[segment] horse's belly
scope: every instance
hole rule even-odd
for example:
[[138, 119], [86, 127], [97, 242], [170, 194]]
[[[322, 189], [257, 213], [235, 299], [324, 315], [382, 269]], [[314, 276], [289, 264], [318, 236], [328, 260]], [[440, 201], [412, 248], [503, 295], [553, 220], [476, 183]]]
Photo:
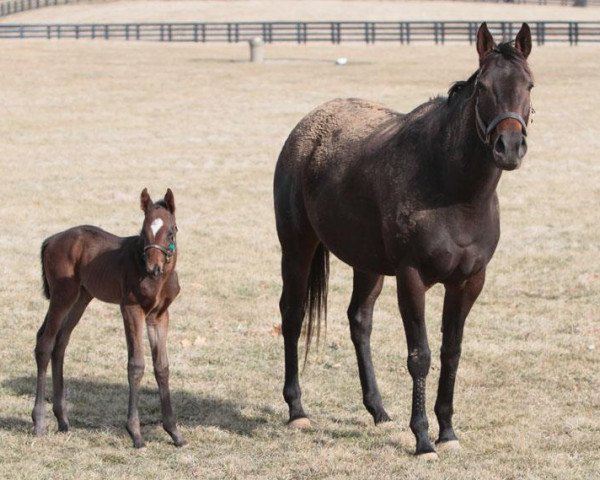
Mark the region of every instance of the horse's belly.
[[462, 281], [467, 279], [484, 269], [492, 256], [487, 251], [477, 245], [472, 245], [467, 247], [445, 246], [432, 249], [427, 252], [421, 262], [421, 269], [424, 276], [428, 283], [432, 283], [454, 281]]

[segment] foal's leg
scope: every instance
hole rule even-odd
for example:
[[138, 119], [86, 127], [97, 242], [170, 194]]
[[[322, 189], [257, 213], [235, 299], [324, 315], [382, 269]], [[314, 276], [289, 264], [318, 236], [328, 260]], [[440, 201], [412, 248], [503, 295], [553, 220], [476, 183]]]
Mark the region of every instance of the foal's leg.
[[384, 276], [362, 272], [355, 269], [354, 274], [352, 298], [347, 312], [350, 325], [351, 336], [356, 352], [360, 379], [363, 395], [363, 403], [373, 418], [376, 424], [383, 422], [390, 421], [390, 418], [384, 409], [377, 384], [371, 356], [370, 339], [372, 328], [373, 311], [374, 305], [382, 289]]
[[430, 366], [430, 355], [424, 318], [425, 296], [426, 289], [417, 270], [411, 267], [405, 267], [397, 273], [397, 288], [398, 300], [406, 336], [408, 351], [408, 369], [413, 381], [412, 408], [410, 427], [416, 438], [416, 455], [428, 454], [426, 458], [437, 456], [428, 436], [428, 422], [426, 412], [426, 379]]
[[64, 356], [72, 331], [78, 323], [92, 297], [87, 291], [81, 289], [77, 300], [65, 318], [59, 331], [56, 338], [56, 342], [52, 354], [53, 403], [53, 411], [57, 419], [59, 427], [59, 431], [68, 431], [69, 427], [69, 423], [65, 411], [65, 405], [63, 375]]
[[53, 286], [52, 296], [45, 319], [37, 334], [37, 338], [35, 350], [35, 356], [37, 367], [37, 375], [36, 396], [32, 416], [34, 427], [34, 434], [38, 436], [44, 434], [45, 430], [44, 399], [45, 395], [46, 375], [47, 369], [55, 343], [57, 334], [67, 313], [76, 300], [78, 295], [78, 285], [70, 282], [62, 282]]
[[186, 445], [187, 443], [177, 429], [175, 417], [172, 409], [169, 386], [169, 365], [166, 345], [169, 320], [169, 314], [166, 310], [164, 314], [152, 321], [147, 323], [148, 338], [150, 342], [155, 376], [158, 385], [161, 405], [163, 428], [173, 439], [175, 446], [180, 447]]
[[141, 433], [138, 408], [139, 393], [139, 389], [145, 366], [143, 346], [143, 330], [145, 315], [142, 309], [139, 305], [122, 305], [121, 309], [124, 321], [128, 352], [128, 369], [129, 397], [127, 429], [133, 441], [135, 448], [141, 448], [145, 446]]
[[461, 352], [461, 348], [465, 319], [483, 287], [485, 278], [485, 269], [461, 285], [446, 285], [442, 324], [443, 335], [441, 351], [441, 370], [437, 398], [435, 406], [435, 411], [439, 424], [439, 437], [436, 443], [440, 449], [458, 448], [459, 444], [452, 426], [453, 404], [454, 385]]
[[291, 250], [284, 249], [282, 256], [282, 271], [283, 287], [279, 305], [282, 318], [282, 332], [284, 339], [285, 363], [285, 379], [283, 392], [284, 398], [289, 407], [289, 425], [298, 428], [305, 428], [310, 425], [301, 403], [301, 391], [298, 376], [298, 343], [305, 312], [305, 302], [312, 259], [317, 245], [316, 239], [311, 244], [307, 244], [300, 248]]

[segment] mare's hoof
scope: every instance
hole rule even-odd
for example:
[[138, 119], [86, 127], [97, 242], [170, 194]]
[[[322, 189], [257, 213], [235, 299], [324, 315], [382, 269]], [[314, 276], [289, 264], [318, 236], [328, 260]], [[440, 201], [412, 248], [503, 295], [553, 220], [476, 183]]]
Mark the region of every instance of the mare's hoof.
[[419, 460], [427, 462], [436, 461], [439, 459], [438, 455], [435, 451], [433, 452], [428, 452], [416, 455]]
[[33, 432], [34, 436], [39, 437], [46, 435], [45, 434], [45, 428], [43, 427], [34, 426], [33, 428]]
[[185, 447], [189, 444], [188, 443], [185, 439], [181, 438], [180, 439], [174, 440], [174, 445], [179, 448]]
[[374, 420], [376, 426], [377, 425], [382, 425], [387, 423], [392, 422], [392, 420], [386, 412], [384, 412], [379, 415], [376, 416]]
[[311, 427], [311, 423], [309, 419], [305, 417], [301, 417], [290, 421], [289, 423], [288, 421], [288, 427], [294, 429], [302, 430], [307, 429]]
[[59, 422], [58, 426], [58, 430], [61, 432], [68, 432], [70, 427], [68, 422]]
[[458, 440], [451, 440], [449, 441], [448, 441], [436, 443], [436, 447], [438, 451], [455, 451], [460, 449], [460, 444]]
[[133, 445], [135, 449], [141, 449], [146, 447], [145, 442], [142, 440], [134, 440]]

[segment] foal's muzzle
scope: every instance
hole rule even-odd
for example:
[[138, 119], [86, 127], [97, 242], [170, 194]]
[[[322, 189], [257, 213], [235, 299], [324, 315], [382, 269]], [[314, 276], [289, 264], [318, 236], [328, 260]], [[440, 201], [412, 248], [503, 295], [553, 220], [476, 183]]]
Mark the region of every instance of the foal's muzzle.
[[[146, 272], [155, 279], [163, 274], [165, 264], [169, 264], [175, 252], [176, 248], [175, 243], [170, 243], [167, 248], [161, 246], [157, 244], [151, 244], [144, 247], [143, 254], [143, 258], [146, 265]], [[149, 251], [156, 250], [160, 252], [164, 255], [164, 262], [158, 261], [155, 257], [152, 263], [149, 262], [151, 256]]]

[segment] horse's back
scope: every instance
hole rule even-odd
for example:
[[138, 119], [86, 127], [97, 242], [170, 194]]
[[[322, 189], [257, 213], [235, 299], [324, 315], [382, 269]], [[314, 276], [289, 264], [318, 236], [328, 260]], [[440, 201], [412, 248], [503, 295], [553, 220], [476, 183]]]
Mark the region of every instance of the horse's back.
[[80, 225], [58, 233], [47, 238], [42, 245], [42, 264], [44, 279], [49, 284], [48, 293], [53, 290], [53, 285], [60, 281], [64, 282], [69, 281], [83, 286], [99, 274], [98, 264], [117, 266], [119, 254], [126, 238], [116, 236], [98, 227], [87, 225]]
[[353, 145], [364, 142], [377, 133], [384, 133], [387, 127], [396, 126], [401, 123], [402, 115], [378, 103], [354, 98], [347, 99], [335, 99], [318, 107], [305, 116], [292, 131], [286, 141], [279, 158], [278, 167], [291, 171], [301, 168], [308, 162], [322, 163], [351, 151]]

